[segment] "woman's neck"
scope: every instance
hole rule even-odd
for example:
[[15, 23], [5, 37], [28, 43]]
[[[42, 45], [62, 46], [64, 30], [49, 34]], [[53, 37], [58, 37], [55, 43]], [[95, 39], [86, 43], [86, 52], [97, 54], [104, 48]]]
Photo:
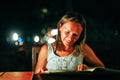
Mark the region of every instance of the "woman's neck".
[[65, 46], [62, 44], [58, 45], [56, 48], [59, 50], [68, 52], [67, 51], [69, 52], [70, 50], [70, 52], [73, 51], [73, 46]]
[[74, 47], [72, 46], [66, 46], [60, 43], [60, 44], [56, 42], [55, 41], [52, 45], [54, 49], [54, 50], [65, 51], [73, 51]]
[[53, 45], [54, 51], [56, 54], [57, 55], [62, 56], [66, 56], [72, 53], [74, 48], [75, 47], [70, 46], [72, 47], [65, 47], [65, 46], [61, 44], [57, 45], [56, 43], [54, 44]]

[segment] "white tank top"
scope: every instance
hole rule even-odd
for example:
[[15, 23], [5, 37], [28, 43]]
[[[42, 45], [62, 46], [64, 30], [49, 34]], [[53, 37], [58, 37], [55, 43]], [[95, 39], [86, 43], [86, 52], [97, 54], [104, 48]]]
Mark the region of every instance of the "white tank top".
[[77, 67], [78, 64], [82, 64], [83, 62], [83, 58], [82, 54], [79, 54], [79, 56], [75, 56], [72, 54], [71, 54], [67, 56], [61, 57], [56, 55], [54, 52], [53, 48], [51, 44], [48, 44], [48, 55], [46, 69], [47, 67], [48, 71], [75, 71]]

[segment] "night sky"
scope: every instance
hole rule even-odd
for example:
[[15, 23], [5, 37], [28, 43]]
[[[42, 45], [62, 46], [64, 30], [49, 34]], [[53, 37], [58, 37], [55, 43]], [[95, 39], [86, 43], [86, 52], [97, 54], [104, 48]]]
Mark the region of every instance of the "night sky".
[[[4, 55], [1, 53], [8, 54], [9, 54], [8, 52], [12, 50], [10, 50], [11, 48], [7, 50], [7, 47], [5, 45], [4, 49], [3, 46], [7, 36], [9, 36], [10, 32], [12, 31], [16, 31], [20, 32], [23, 36], [27, 36], [28, 35], [32, 37], [32, 35], [37, 34], [42, 35], [41, 32], [42, 29], [49, 27], [56, 28], [56, 25], [60, 18], [65, 12], [69, 11], [73, 11], [78, 12], [81, 14], [83, 14], [86, 19], [87, 23], [87, 34], [88, 32], [87, 38], [87, 42], [93, 49], [100, 58], [107, 66], [108, 67], [113, 68], [120, 69], [120, 65], [119, 62], [120, 60], [118, 55], [120, 55], [119, 53], [120, 39], [120, 11], [119, 13], [120, 9], [119, 1], [117, 0], [92, 0], [2, 0], [4, 1], [0, 1], [0, 38], [1, 36], [0, 45], [1, 55]], [[48, 9], [48, 13], [43, 13], [42, 10], [44, 8]], [[5, 52], [2, 50], [6, 50], [9, 51], [7, 52]], [[1, 67], [0, 68], [1, 69], [5, 66]], [[32, 49], [28, 50], [31, 51], [31, 50]], [[4, 62], [1, 63], [4, 64]]]
[[[0, 2], [0, 22], [1, 20], [0, 24], [1, 32], [4, 31], [11, 29], [21, 29], [21, 30], [26, 32], [26, 31], [37, 30], [34, 28], [40, 28], [44, 26], [42, 25], [49, 25], [50, 23], [52, 24], [53, 22], [57, 23], [57, 22], [64, 13], [71, 10], [74, 11], [76, 11], [80, 13], [85, 15], [86, 19], [90, 20], [88, 22], [92, 24], [93, 26], [97, 24], [99, 25], [103, 25], [101, 27], [115, 28], [118, 29], [119, 23], [119, 17], [120, 19], [119, 12], [120, 14], [119, 9], [120, 9], [119, 2], [116, 0], [111, 1], [99, 0], [95, 1], [97, 0], [62, 0], [58, 1], [56, 0], [52, 0], [52, 2], [48, 0], [34, 0], [36, 1], [29, 0], [31, 1], [23, 0], [17, 1], [13, 0], [9, 1], [10, 0], [5, 0]], [[47, 14], [43, 14], [42, 11], [43, 8], [47, 8], [48, 9], [48, 13]], [[32, 31], [34, 32], [36, 31]]]

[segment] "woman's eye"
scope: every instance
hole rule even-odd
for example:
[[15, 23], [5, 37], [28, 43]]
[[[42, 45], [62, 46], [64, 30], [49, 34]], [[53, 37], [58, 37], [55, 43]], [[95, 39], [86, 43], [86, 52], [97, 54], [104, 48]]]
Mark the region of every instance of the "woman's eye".
[[73, 34], [73, 36], [77, 37], [78, 35], [77, 34]]
[[69, 34], [69, 32], [65, 32], [65, 34]]

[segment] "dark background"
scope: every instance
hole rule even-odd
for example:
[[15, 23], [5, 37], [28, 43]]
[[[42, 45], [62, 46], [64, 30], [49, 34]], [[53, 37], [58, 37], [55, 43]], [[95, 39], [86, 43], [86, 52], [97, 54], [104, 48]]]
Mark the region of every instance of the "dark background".
[[[105, 0], [18, 0], [2, 0], [4, 1], [0, 1], [0, 71], [31, 71], [32, 69], [32, 46], [34, 46], [33, 37], [33, 35], [37, 34], [41, 36], [41, 37], [44, 35], [41, 30], [45, 30], [49, 27], [56, 28], [56, 25], [59, 20], [65, 12], [69, 11], [73, 11], [78, 12], [81, 14], [83, 14], [86, 19], [87, 23], [87, 42], [95, 52], [97, 56], [101, 59], [107, 68], [109, 68], [120, 69], [120, 65], [119, 63], [120, 59], [119, 57], [120, 35], [120, 24], [119, 20], [120, 16], [120, 11], [119, 13], [120, 8], [119, 1], [117, 0], [109, 0], [111, 1]], [[16, 46], [12, 43], [6, 41], [10, 35], [12, 31], [16, 31], [20, 33], [23, 36], [24, 40], [24, 50], [20, 52], [19, 49], [22, 47]], [[41, 10], [46, 9], [47, 9], [47, 13], [45, 13]], [[29, 37], [29, 40], [25, 39]]]

